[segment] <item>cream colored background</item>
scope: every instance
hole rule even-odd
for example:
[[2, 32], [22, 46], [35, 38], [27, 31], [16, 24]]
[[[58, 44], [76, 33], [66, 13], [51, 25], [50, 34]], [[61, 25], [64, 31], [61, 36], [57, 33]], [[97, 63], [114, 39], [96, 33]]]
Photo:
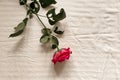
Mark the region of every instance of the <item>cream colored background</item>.
[[[67, 18], [63, 21], [60, 22], [60, 26], [64, 28], [65, 32], [63, 36], [59, 38], [60, 43], [60, 47], [70, 47], [73, 52], [69, 61], [64, 62], [59, 64], [59, 63], [54, 66], [51, 62], [52, 56], [55, 51], [52, 50], [48, 47], [43, 46], [40, 42], [39, 44], [39, 39], [42, 34], [41, 33], [41, 25], [38, 21], [36, 17], [29, 21], [25, 31], [21, 36], [14, 38], [8, 38], [9, 34], [13, 33], [14, 31], [13, 27], [14, 28], [18, 23], [22, 21], [22, 20], [26, 14], [26, 12], [23, 6], [19, 6], [18, 0], [0, 0], [0, 80], [120, 80], [120, 0], [56, 0], [58, 3], [55, 5], [58, 10], [63, 7], [66, 11], [67, 15]], [[45, 15], [47, 9], [40, 9], [42, 10], [38, 13]], [[49, 28], [50, 26], [44, 17], [42, 19]]]

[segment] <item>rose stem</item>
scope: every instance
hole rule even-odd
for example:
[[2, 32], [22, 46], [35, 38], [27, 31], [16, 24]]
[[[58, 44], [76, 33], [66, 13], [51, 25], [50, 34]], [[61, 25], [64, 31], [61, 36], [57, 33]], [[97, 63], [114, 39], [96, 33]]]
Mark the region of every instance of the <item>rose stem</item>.
[[38, 14], [38, 16], [43, 17], [47, 17], [39, 14]]
[[57, 45], [56, 49], [57, 47], [57, 51], [60, 51], [59, 47]]
[[45, 29], [46, 27], [42, 21], [39, 17], [37, 13], [35, 13], [35, 14], [43, 26]]

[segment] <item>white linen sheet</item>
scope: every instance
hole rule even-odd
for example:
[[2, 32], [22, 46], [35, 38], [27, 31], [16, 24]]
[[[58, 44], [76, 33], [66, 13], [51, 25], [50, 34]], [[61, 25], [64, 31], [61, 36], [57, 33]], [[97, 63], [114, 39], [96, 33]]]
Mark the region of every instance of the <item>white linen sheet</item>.
[[[60, 43], [60, 47], [70, 47], [72, 51], [72, 54], [69, 60], [55, 65], [51, 62], [52, 57], [55, 51], [56, 50], [51, 50], [49, 47], [42, 45], [39, 41], [41, 35], [42, 35], [41, 31], [42, 27], [37, 18], [34, 15], [34, 18], [30, 20], [29, 21], [25, 30], [23, 34], [17, 37], [13, 38], [8, 38], [9, 35], [14, 32], [14, 28], [17, 24], [23, 20], [26, 14], [26, 11], [24, 7], [19, 5], [19, 4], [18, 0], [0, 0], [0, 80], [120, 80], [120, 0], [56, 0], [58, 4], [54, 5], [59, 12], [60, 8], [64, 8], [67, 14], [67, 18], [59, 23], [57, 25], [65, 31], [64, 35], [60, 36], [59, 39]], [[48, 9], [50, 9], [51, 8], [43, 9], [41, 7], [41, 12], [40, 10], [39, 14], [45, 15]], [[52, 28], [48, 23], [46, 18], [41, 18], [46, 25], [48, 27]]]

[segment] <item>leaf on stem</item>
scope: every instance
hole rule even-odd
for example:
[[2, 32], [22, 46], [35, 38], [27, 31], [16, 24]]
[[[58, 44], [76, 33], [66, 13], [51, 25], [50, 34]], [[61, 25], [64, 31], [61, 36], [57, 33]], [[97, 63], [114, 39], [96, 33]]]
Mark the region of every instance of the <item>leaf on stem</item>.
[[45, 35], [49, 35], [53, 32], [48, 28], [43, 28], [42, 31], [43, 34]]
[[55, 36], [51, 36], [50, 39], [50, 41], [52, 49], [58, 48], [56, 47], [59, 45], [59, 41], [58, 40]]
[[28, 20], [28, 18], [25, 18], [22, 22], [17, 25], [18, 26], [13, 29], [15, 29], [15, 33], [12, 34], [8, 37], [15, 37], [19, 35], [23, 32]]
[[55, 13], [55, 8], [54, 8], [50, 10], [49, 10], [46, 15], [47, 15], [48, 20], [51, 25], [53, 25], [57, 22], [64, 19], [65, 17], [66, 19], [66, 14], [63, 8], [62, 8], [58, 14]]
[[33, 13], [38, 13], [40, 9], [40, 6], [38, 2], [36, 1], [31, 3], [30, 4], [30, 8]]
[[27, 0], [19, 0], [20, 5], [25, 5], [27, 2]]
[[40, 42], [43, 43], [47, 43], [49, 40], [49, 36], [48, 35], [44, 35], [40, 38]]
[[63, 34], [65, 32], [63, 31], [58, 30], [58, 27], [55, 27], [54, 32], [57, 34]]
[[40, 3], [43, 8], [45, 8], [51, 5], [51, 4], [55, 4], [58, 3], [54, 0], [39, 0]]

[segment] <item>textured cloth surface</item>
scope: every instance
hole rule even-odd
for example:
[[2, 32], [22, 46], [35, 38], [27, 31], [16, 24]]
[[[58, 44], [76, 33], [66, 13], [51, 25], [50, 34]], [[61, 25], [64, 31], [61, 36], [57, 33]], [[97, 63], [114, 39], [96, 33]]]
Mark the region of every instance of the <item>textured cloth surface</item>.
[[[26, 11], [24, 7], [19, 5], [18, 0], [0, 0], [0, 80], [120, 80], [120, 0], [56, 0], [58, 3], [55, 5], [58, 11], [59, 11], [60, 7], [65, 9], [67, 14], [67, 18], [59, 23], [57, 25], [61, 27], [61, 28], [65, 30], [65, 34], [60, 37], [59, 38], [60, 43], [60, 47], [70, 47], [73, 53], [72, 54], [70, 60], [66, 61], [62, 63], [59, 63], [54, 66], [52, 62], [51, 61], [53, 55], [55, 51], [50, 49], [49, 47], [42, 45], [39, 41], [40, 36], [42, 35], [41, 32], [42, 27], [37, 18], [35, 17], [28, 22], [26, 29], [23, 34], [17, 37], [13, 38], [8, 38], [9, 35], [14, 32], [14, 28], [18, 23], [22, 21], [26, 14]], [[45, 15], [45, 14], [49, 8], [45, 9], [40, 8], [42, 10], [38, 13]], [[46, 26], [51, 27], [48, 23], [46, 18], [41, 18], [46, 25]]]

